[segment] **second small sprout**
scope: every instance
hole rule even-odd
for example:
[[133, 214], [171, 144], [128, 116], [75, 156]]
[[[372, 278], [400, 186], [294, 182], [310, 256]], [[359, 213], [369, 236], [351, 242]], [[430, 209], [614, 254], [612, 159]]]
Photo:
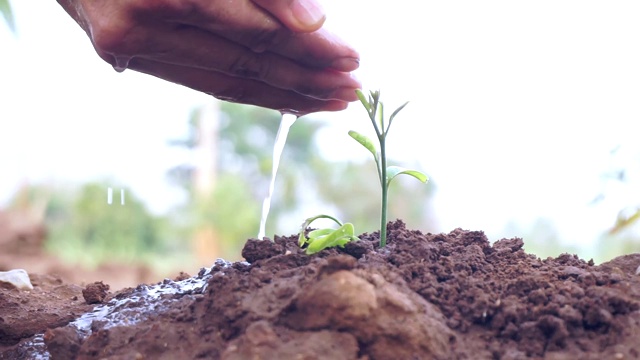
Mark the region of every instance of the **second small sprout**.
[[[341, 247], [351, 241], [356, 241], [360, 240], [354, 235], [355, 231], [354, 226], [350, 223], [343, 223], [331, 216], [322, 214], [306, 219], [303, 223], [300, 230], [298, 244], [301, 248], [307, 243], [306, 253], [309, 255], [316, 253], [326, 248], [337, 246]], [[338, 224], [339, 228], [337, 229], [326, 228], [311, 230], [305, 237], [305, 232], [312, 222], [321, 218], [329, 219]]]

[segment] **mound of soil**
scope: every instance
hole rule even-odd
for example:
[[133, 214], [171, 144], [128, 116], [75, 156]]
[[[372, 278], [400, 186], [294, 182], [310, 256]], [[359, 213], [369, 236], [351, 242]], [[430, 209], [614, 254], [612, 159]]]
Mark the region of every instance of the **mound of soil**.
[[[275, 242], [248, 240], [242, 254], [248, 262], [220, 263], [188, 280], [185, 276], [158, 285], [162, 288], [177, 288], [186, 281], [201, 281], [205, 285], [181, 291], [159, 291], [148, 301], [140, 294], [153, 292], [144, 286], [109, 294], [93, 313], [124, 312], [118, 323], [95, 319], [88, 328], [80, 331], [77, 324], [64, 325], [89, 307], [81, 296], [82, 289], [62, 284], [51, 286], [35, 280], [33, 292], [0, 289], [0, 359], [42, 358], [63, 359], [344, 359], [640, 359], [640, 254], [623, 256], [598, 266], [568, 254], [542, 260], [524, 252], [521, 238], [497, 240], [492, 246], [483, 233], [457, 229], [448, 234], [427, 234], [406, 229], [401, 220], [389, 224], [387, 248], [377, 249], [378, 234], [363, 234], [359, 242], [349, 244], [343, 249], [328, 249], [310, 257], [297, 247], [297, 237], [276, 237]], [[105, 284], [95, 283], [92, 290], [106, 292]]]

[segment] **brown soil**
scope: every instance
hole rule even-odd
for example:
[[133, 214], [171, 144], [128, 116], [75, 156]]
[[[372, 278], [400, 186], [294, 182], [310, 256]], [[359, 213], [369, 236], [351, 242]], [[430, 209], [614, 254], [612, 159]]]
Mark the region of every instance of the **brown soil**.
[[[248, 240], [242, 254], [248, 262], [220, 263], [190, 279], [184, 274], [174, 281], [166, 280], [158, 286], [164, 290], [152, 299], [143, 298], [150, 288], [142, 285], [105, 295], [105, 283], [90, 284], [83, 298], [81, 287], [61, 283], [47, 276], [32, 275], [34, 291], [0, 288], [0, 359], [46, 358], [59, 359], [362, 359], [639, 359], [640, 351], [640, 275], [635, 274], [640, 263], [640, 254], [627, 255], [598, 266], [570, 254], [542, 260], [523, 252], [521, 239], [502, 239], [491, 245], [482, 232], [455, 230], [448, 234], [426, 234], [406, 229], [400, 220], [389, 225], [387, 248], [377, 249], [378, 234], [364, 234], [359, 242], [349, 244], [343, 249], [329, 249], [310, 257], [297, 248], [295, 237], [276, 237], [275, 242]], [[94, 313], [109, 311], [118, 321], [97, 318], [84, 331], [66, 324], [91, 308], [87, 300], [100, 302]], [[208, 284], [171, 293], [182, 284], [199, 280]]]

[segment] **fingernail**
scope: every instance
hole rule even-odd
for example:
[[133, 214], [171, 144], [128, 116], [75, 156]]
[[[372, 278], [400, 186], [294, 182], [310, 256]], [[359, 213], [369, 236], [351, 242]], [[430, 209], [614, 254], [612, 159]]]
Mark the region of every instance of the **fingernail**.
[[312, 0], [294, 0], [291, 7], [291, 11], [296, 19], [306, 26], [311, 27], [317, 26], [320, 23], [324, 22], [325, 18], [325, 13], [321, 6], [316, 2]]
[[331, 64], [331, 68], [332, 68], [339, 71], [346, 72], [354, 71], [354, 70], [358, 69], [359, 65], [359, 59], [355, 58], [341, 58], [336, 60]]

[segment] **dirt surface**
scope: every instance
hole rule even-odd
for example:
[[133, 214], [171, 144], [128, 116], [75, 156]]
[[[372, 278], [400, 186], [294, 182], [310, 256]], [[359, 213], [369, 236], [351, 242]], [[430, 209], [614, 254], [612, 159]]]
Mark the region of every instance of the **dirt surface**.
[[60, 278], [44, 275], [30, 274], [30, 280], [34, 288], [30, 291], [20, 291], [3, 282], [0, 288], [0, 355], [8, 345], [14, 344], [23, 339], [30, 338], [35, 334], [41, 333], [48, 328], [64, 326], [84, 313], [91, 310], [92, 306], [86, 304], [82, 295], [82, 287], [76, 285], [64, 284]]
[[219, 262], [191, 279], [187, 275], [152, 286], [142, 286], [106, 294], [106, 284], [91, 284], [93, 291], [106, 296], [83, 321], [63, 326], [90, 309], [79, 286], [62, 284], [53, 279], [32, 275], [34, 291], [0, 288], [0, 359], [45, 358], [62, 359], [332, 359], [640, 359], [640, 279], [640, 254], [625, 255], [598, 266], [570, 254], [542, 260], [524, 252], [522, 239], [503, 239], [491, 244], [482, 232], [455, 230], [448, 234], [425, 234], [407, 229], [399, 220], [389, 225], [388, 247], [377, 249], [378, 234], [362, 234], [360, 242], [308, 256], [296, 246], [296, 237], [276, 237], [275, 242], [248, 240], [242, 254], [248, 262], [229, 263]]

